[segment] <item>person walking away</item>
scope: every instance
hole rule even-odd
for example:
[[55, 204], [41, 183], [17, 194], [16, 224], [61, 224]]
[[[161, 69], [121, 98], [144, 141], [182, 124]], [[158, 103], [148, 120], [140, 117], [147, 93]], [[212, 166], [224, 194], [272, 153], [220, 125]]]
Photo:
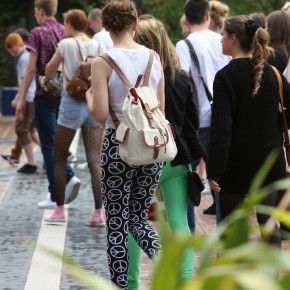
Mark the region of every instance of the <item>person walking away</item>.
[[[18, 138], [17, 137], [14, 146], [11, 148], [10, 153], [10, 154], [5, 153], [1, 154], [1, 156], [4, 160], [8, 161], [9, 164], [14, 166], [18, 164], [22, 151], [22, 147], [20, 142]], [[14, 32], [19, 34], [23, 40], [25, 47], [28, 40], [29, 35], [29, 31], [28, 31], [24, 28], [19, 28], [15, 30], [14, 31]], [[11, 107], [15, 109], [16, 109], [16, 107], [18, 99], [18, 95], [17, 93], [15, 97], [11, 102]]]
[[[48, 183], [48, 189], [49, 193], [46, 199], [38, 203], [38, 208], [53, 208], [56, 203], [54, 183], [53, 177], [55, 153], [54, 146], [56, 128], [56, 124], [60, 102], [60, 96], [55, 96], [43, 90], [40, 85], [38, 76], [45, 74], [45, 67], [54, 53], [55, 47], [55, 42], [57, 42], [65, 36], [63, 24], [58, 23], [54, 16], [56, 15], [58, 0], [34, 0], [35, 12], [35, 16], [38, 26], [32, 29], [29, 38], [27, 45], [27, 49], [30, 53], [27, 67], [24, 76], [22, 86], [19, 92], [19, 101], [17, 105], [16, 112], [17, 116], [23, 114], [26, 104], [25, 97], [27, 93], [29, 86], [34, 78], [36, 79], [36, 90], [34, 102], [35, 115], [36, 125], [40, 140], [41, 146], [41, 150], [43, 155]], [[66, 166], [67, 176], [66, 195], [66, 199], [71, 200], [70, 196], [76, 197], [79, 188], [80, 182], [78, 178], [74, 176], [74, 172], [70, 166]]]
[[[211, 99], [213, 82], [216, 72], [226, 65], [229, 61], [228, 57], [223, 55], [221, 49], [221, 35], [210, 30], [209, 29], [210, 20], [209, 11], [209, 4], [207, 0], [188, 0], [185, 5], [185, 13], [187, 21], [190, 23], [191, 28], [191, 32], [187, 39], [189, 40], [195, 51], [199, 63], [201, 74], [211, 96], [207, 93], [199, 73], [191, 58], [190, 52], [187, 43], [183, 40], [178, 41], [176, 45], [176, 49], [182, 69], [189, 73], [195, 84], [198, 94], [198, 104], [200, 127], [198, 132], [200, 142], [204, 150], [208, 152], [208, 147], [210, 139], [211, 107]], [[204, 214], [215, 214], [215, 202], [208, 208], [204, 210]], [[212, 191], [213, 201], [214, 199], [214, 194]]]
[[[34, 123], [33, 102], [35, 94], [35, 90], [36, 86], [35, 81], [32, 81], [27, 93], [26, 98], [27, 105], [26, 106], [23, 115], [18, 117], [16, 121], [15, 130], [16, 134], [25, 153], [27, 159], [27, 163], [17, 170], [20, 174], [21, 173], [31, 174], [36, 172], [37, 168], [35, 161], [33, 150], [34, 145], [33, 141], [39, 145], [39, 140], [38, 135], [36, 131]], [[22, 81], [26, 67], [28, 62], [29, 54], [26, 50], [23, 40], [18, 33], [10, 33], [5, 40], [5, 46], [10, 55], [17, 59], [16, 69], [17, 73], [18, 85], [20, 88], [22, 85]]]
[[[103, 139], [104, 131], [103, 127], [92, 118], [88, 111], [88, 107], [86, 102], [81, 102], [75, 99], [64, 89], [62, 95], [57, 124], [55, 143], [55, 159], [54, 174], [55, 194], [57, 205], [52, 214], [45, 220], [52, 222], [61, 222], [65, 221], [64, 209], [66, 176], [65, 166], [71, 143], [75, 135], [77, 129], [81, 128], [85, 149], [90, 171], [95, 204], [95, 209], [88, 223], [91, 226], [105, 226], [102, 208], [101, 191], [100, 164], [101, 146]], [[45, 72], [46, 76], [52, 76], [62, 64], [64, 76], [64, 85], [74, 77], [75, 72], [79, 68], [81, 60], [79, 56], [81, 52], [83, 60], [89, 57], [95, 57], [104, 52], [103, 45], [87, 36], [88, 23], [87, 16], [82, 10], [75, 9], [67, 11], [63, 14], [65, 30], [67, 37], [59, 42], [58, 47], [51, 60], [46, 66]]]
[[94, 32], [93, 38], [98, 41], [103, 43], [104, 46], [107, 51], [113, 47], [113, 42], [108, 31], [106, 31], [102, 24], [102, 20], [101, 13], [102, 15], [102, 10], [98, 8], [94, 8], [89, 12], [88, 17], [90, 25], [90, 27]]
[[[97, 122], [106, 123], [106, 133], [103, 145], [102, 158], [102, 191], [104, 204], [106, 212], [107, 236], [107, 251], [109, 268], [112, 281], [122, 289], [128, 289], [127, 273], [128, 267], [128, 252], [127, 239], [129, 231], [140, 246], [152, 260], [159, 251], [161, 246], [155, 229], [148, 221], [148, 210], [150, 202], [159, 181], [162, 164], [157, 163], [143, 166], [130, 166], [120, 159], [118, 151], [118, 143], [116, 143], [116, 127], [109, 113], [109, 105], [118, 119], [122, 121], [122, 105], [129, 92], [128, 88], [111, 67], [103, 58], [96, 58], [92, 64], [92, 90], [87, 93], [88, 108]], [[137, 28], [137, 12], [134, 2], [129, 0], [120, 1], [112, 0], [102, 9], [103, 25], [109, 32], [114, 44], [113, 48], [106, 53], [114, 60], [131, 83], [135, 83], [139, 75], [144, 73], [147, 66], [150, 54], [154, 57], [148, 85], [157, 92], [161, 110], [164, 110], [164, 82], [162, 69], [159, 58], [156, 53], [151, 54], [149, 49], [136, 43], [133, 38]]]
[[266, 18], [266, 23], [267, 31], [269, 34], [270, 39], [269, 42], [270, 47], [273, 47], [274, 53], [269, 56], [268, 61], [269, 64], [275, 66], [282, 74], [284, 71], [288, 63], [290, 54], [290, 14], [283, 10], [278, 10], [270, 13]]
[[[269, 45], [269, 36], [265, 29], [261, 28], [256, 21], [247, 16], [236, 16], [227, 18], [224, 24], [222, 42], [223, 53], [232, 57], [232, 61], [217, 73], [214, 82], [214, 95], [209, 158], [207, 169], [208, 178], [211, 189], [220, 193], [221, 219], [225, 218], [232, 213], [236, 206], [244, 200], [254, 177], [269, 154], [274, 151], [278, 154], [276, 161], [262, 186], [267, 185], [285, 176], [286, 167], [283, 146], [283, 136], [282, 121], [279, 109], [278, 81], [273, 69], [266, 61], [272, 51]], [[287, 109], [290, 108], [290, 87], [285, 78], [282, 76], [285, 100], [284, 105]], [[280, 247], [281, 243], [280, 233], [276, 224], [274, 233], [270, 236], [268, 242], [273, 245]], [[263, 200], [262, 204], [269, 206], [276, 206], [278, 192], [273, 192]], [[263, 225], [268, 221], [269, 215], [258, 213], [257, 218], [259, 225]], [[286, 110], [288, 125], [290, 120], [290, 112]]]
[[[164, 25], [157, 19], [138, 20], [138, 27], [135, 39], [139, 44], [143, 44], [157, 52], [160, 56], [161, 63], [164, 70], [165, 86], [165, 114], [166, 118], [174, 128], [175, 136], [175, 141], [179, 152], [173, 161], [166, 161], [163, 167], [159, 185], [163, 199], [167, 219], [171, 229], [175, 232], [185, 234], [191, 233], [188, 223], [187, 213], [188, 205], [188, 193], [187, 180], [188, 172], [191, 163], [201, 158], [208, 159], [199, 142], [196, 128], [198, 121], [197, 105], [193, 102], [194, 98], [190, 79], [186, 72], [180, 69], [179, 61], [174, 47], [170, 40]], [[185, 254], [181, 271], [182, 278], [189, 281], [193, 276], [193, 250], [189, 250]], [[139, 277], [139, 272], [137, 275], [131, 274], [135, 269], [129, 264], [129, 277]], [[135, 255], [136, 251], [134, 248], [131, 255], [130, 239], [129, 242], [129, 254], [131, 263], [131, 256]], [[136, 285], [139, 281], [130, 281], [130, 283]], [[132, 286], [129, 290], [138, 289]], [[133, 266], [137, 263], [133, 261]]]

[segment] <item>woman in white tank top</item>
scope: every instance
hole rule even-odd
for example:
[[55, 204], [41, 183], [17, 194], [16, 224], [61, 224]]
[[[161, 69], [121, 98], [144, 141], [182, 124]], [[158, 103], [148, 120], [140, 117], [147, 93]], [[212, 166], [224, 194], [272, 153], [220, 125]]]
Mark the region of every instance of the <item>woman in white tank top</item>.
[[[100, 182], [100, 154], [101, 145], [103, 141], [103, 135], [104, 131], [101, 125], [95, 121], [89, 113], [87, 103], [78, 101], [73, 98], [64, 90], [62, 95], [57, 124], [55, 147], [54, 185], [55, 189], [54, 197], [57, 204], [51, 216], [47, 217], [45, 221], [56, 222], [61, 222], [65, 221], [64, 208], [64, 203], [68, 203], [74, 200], [77, 196], [79, 184], [78, 178], [74, 177], [66, 184], [67, 181], [65, 168], [68, 151], [77, 129], [81, 127], [86, 153], [86, 155], [90, 171], [95, 204], [95, 208], [87, 224], [89, 226], [105, 226], [105, 221], [102, 209], [102, 204]], [[64, 77], [64, 85], [66, 85], [67, 80], [71, 80], [74, 76], [75, 72], [79, 67], [81, 62], [79, 49], [84, 60], [89, 56], [96, 56], [104, 52], [104, 48], [98, 41], [90, 39], [86, 33], [88, 26], [87, 15], [81, 10], [75, 9], [67, 11], [64, 15], [65, 30], [68, 37], [60, 41], [53, 57], [46, 67], [46, 75], [52, 75], [57, 69], [60, 64], [62, 64]]]
[[[119, 156], [118, 145], [115, 140], [115, 126], [110, 117], [109, 110], [109, 104], [120, 121], [122, 117], [122, 106], [129, 90], [103, 58], [96, 58], [92, 65], [92, 90], [87, 95], [89, 110], [98, 122], [106, 124], [107, 128], [103, 148], [101, 164], [102, 168], [102, 192], [107, 218], [107, 246], [108, 262], [112, 281], [122, 289], [128, 289], [127, 273], [128, 267], [128, 249], [127, 244], [128, 232], [130, 232], [139, 245], [150, 258], [154, 257], [160, 249], [160, 242], [154, 227], [149, 224], [148, 217], [148, 210], [152, 196], [158, 185], [162, 164], [153, 164], [145, 166], [132, 167], [121, 160]], [[129, 0], [118, 1], [112, 0], [102, 10], [103, 27], [108, 30], [115, 46], [108, 53], [122, 70], [131, 83], [135, 83], [139, 75], [144, 73], [148, 62], [150, 50], [136, 43], [133, 38], [137, 25], [137, 14], [134, 2]], [[159, 98], [161, 109], [164, 110], [164, 82], [162, 68], [157, 54], [155, 53], [152, 70], [149, 80], [149, 86], [155, 89]]]

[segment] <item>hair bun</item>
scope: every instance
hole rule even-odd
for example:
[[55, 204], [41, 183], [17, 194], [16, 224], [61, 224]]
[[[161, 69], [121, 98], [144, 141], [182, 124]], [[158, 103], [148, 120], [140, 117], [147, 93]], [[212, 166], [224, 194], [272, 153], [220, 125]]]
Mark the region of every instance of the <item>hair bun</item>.
[[245, 28], [248, 35], [252, 37], [258, 29], [259, 27], [260, 29], [260, 26], [257, 21], [253, 20], [254, 19], [250, 19], [245, 22]]

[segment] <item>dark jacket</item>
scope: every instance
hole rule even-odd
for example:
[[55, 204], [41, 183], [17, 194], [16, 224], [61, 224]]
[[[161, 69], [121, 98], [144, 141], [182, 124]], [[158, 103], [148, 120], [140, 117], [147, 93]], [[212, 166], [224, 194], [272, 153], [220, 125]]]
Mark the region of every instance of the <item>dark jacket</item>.
[[[253, 86], [253, 68], [250, 59], [234, 59], [226, 66], [216, 74], [214, 85], [214, 90], [209, 157], [207, 168], [207, 175], [209, 179], [213, 179], [218, 181], [222, 189], [222, 193], [246, 194], [253, 179], [265, 160], [269, 153], [275, 150], [279, 154], [276, 161], [266, 179], [264, 184], [268, 184], [285, 176], [285, 160], [283, 150], [283, 134], [281, 116], [278, 109], [278, 83], [275, 75], [271, 67], [267, 64], [265, 65], [260, 89], [257, 95], [252, 96]], [[285, 78], [282, 76], [284, 87], [285, 107], [287, 108], [286, 113], [289, 125], [290, 117], [290, 87]]]
[[165, 69], [164, 71], [165, 83], [165, 113], [166, 117], [173, 127], [175, 132], [175, 141], [178, 149], [178, 153], [174, 160], [170, 163], [174, 166], [183, 164], [187, 164], [202, 157], [207, 160], [207, 157], [200, 144], [197, 135], [197, 131], [199, 123], [198, 118], [197, 107], [193, 100], [194, 96], [193, 93], [193, 89], [189, 78], [185, 72], [180, 69], [177, 73], [174, 82], [172, 82], [169, 70]]

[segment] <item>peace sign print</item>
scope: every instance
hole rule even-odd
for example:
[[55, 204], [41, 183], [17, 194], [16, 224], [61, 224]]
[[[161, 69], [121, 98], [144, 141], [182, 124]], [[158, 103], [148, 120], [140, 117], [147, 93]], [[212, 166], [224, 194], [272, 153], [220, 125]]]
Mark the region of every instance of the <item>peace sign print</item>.
[[139, 178], [138, 176], [137, 182], [139, 186], [143, 187], [147, 187], [151, 185], [152, 183], [152, 178], [149, 176], [140, 176]]
[[119, 285], [122, 287], [126, 287], [127, 285], [127, 276], [124, 274], [120, 275], [117, 277], [118, 286]]
[[[117, 231], [112, 231], [114, 232], [111, 232], [108, 238], [109, 242], [113, 245], [117, 245], [121, 244], [123, 240], [123, 236], [122, 233], [121, 233]], [[117, 250], [117, 249], [118, 248], [114, 249]]]
[[121, 260], [117, 260], [119, 261], [115, 261], [113, 264], [113, 269], [116, 271], [114, 272], [121, 273], [122, 273], [126, 271], [128, 266], [126, 262]]
[[118, 150], [118, 145], [114, 146], [109, 149], [109, 153], [107, 154], [111, 157], [109, 158], [116, 160], [120, 158], [119, 155], [118, 151], [117, 148]]
[[136, 201], [137, 200], [132, 200], [130, 203], [130, 211], [135, 212], [139, 212], [141, 210], [141, 206], [140, 202]]
[[121, 205], [119, 203], [113, 202], [115, 203], [110, 203], [108, 206], [108, 210], [111, 216], [114, 216], [118, 214], [121, 210]]
[[125, 171], [125, 166], [122, 162], [118, 161], [113, 161], [115, 162], [111, 162], [108, 166], [108, 169], [109, 173], [116, 175], [119, 175]]
[[109, 148], [110, 143], [108, 137], [109, 136], [105, 136], [104, 141], [103, 139], [102, 150], [105, 151]]
[[158, 163], [154, 164], [146, 165], [142, 167], [142, 171], [144, 174], [145, 175], [153, 175], [157, 173], [158, 173], [158, 172], [160, 169], [160, 167]]
[[108, 221], [108, 225], [110, 229], [115, 230], [119, 230], [117, 229], [121, 228], [122, 224], [122, 219], [118, 217], [110, 217]]
[[110, 189], [108, 192], [107, 196], [110, 201], [116, 201], [121, 199], [122, 197], [122, 191], [119, 189]]
[[129, 217], [129, 208], [127, 207], [123, 209], [122, 214], [123, 219], [127, 220]]
[[108, 160], [108, 156], [104, 153], [102, 153], [101, 156], [101, 166], [105, 166], [107, 164]]
[[107, 183], [108, 187], [112, 188], [116, 188], [120, 187], [123, 181], [123, 179], [119, 176], [110, 176], [107, 180], [106, 185]]
[[128, 182], [127, 180], [123, 186], [125, 192], [129, 193], [131, 190], [132, 182], [133, 184], [132, 180], [128, 180]]

